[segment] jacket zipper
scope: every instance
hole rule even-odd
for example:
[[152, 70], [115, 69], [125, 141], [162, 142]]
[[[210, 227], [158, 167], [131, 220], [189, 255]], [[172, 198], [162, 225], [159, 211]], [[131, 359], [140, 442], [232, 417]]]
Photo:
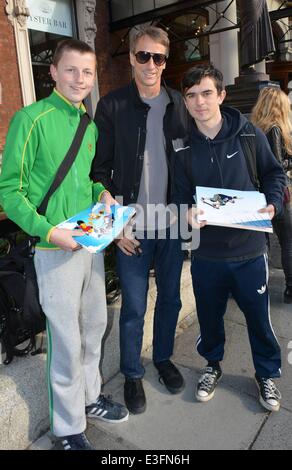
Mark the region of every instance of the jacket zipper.
[[215, 155], [215, 159], [219, 172], [219, 174], [221, 182], [221, 187], [224, 188], [224, 183], [222, 171], [215, 149], [214, 144], [212, 144], [212, 143], [208, 137], [205, 139], [207, 139], [210, 153], [211, 155], [211, 159], [212, 165], [214, 162], [214, 157]]
[[141, 135], [141, 127], [139, 127], [138, 130], [138, 135], [136, 151], [135, 161], [134, 170], [133, 181], [133, 185], [130, 196], [130, 199], [133, 200], [135, 195], [135, 188], [137, 172], [137, 168], [139, 155], [139, 151]]
[[76, 167], [76, 162], [73, 163], [73, 168], [75, 184], [75, 192], [74, 190], [75, 196], [75, 213], [79, 212], [78, 211], [77, 203], [78, 199], [79, 186], [79, 182], [78, 175]]

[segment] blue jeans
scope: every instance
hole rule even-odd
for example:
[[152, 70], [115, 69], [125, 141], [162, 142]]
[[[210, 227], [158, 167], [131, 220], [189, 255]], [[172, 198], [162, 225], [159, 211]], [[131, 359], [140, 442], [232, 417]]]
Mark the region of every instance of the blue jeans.
[[127, 256], [121, 250], [117, 249], [117, 266], [122, 292], [122, 303], [120, 319], [120, 339], [121, 371], [127, 378], [142, 378], [144, 374], [144, 368], [140, 360], [143, 338], [144, 318], [147, 305], [147, 296], [149, 284], [149, 272], [153, 262], [155, 270], [157, 293], [157, 297], [154, 314], [153, 337], [153, 358], [154, 362], [166, 361], [173, 354], [174, 338], [179, 312], [181, 308], [180, 291], [180, 280], [183, 261], [183, 254], [180, 240], [161, 240], [157, 239], [153, 240], [140, 239], [142, 252], [141, 256]]
[[234, 262], [220, 261], [212, 261], [194, 258], [191, 267], [193, 285], [201, 334], [197, 343], [197, 349], [200, 355], [210, 362], [222, 361], [224, 354], [225, 332], [223, 319], [227, 308], [229, 293], [232, 293], [234, 299], [245, 316], [255, 369], [258, 376], [268, 378], [280, 377], [281, 371], [281, 351], [271, 324], [270, 315], [270, 302], [268, 288], [268, 274], [267, 259], [266, 255], [245, 261]]

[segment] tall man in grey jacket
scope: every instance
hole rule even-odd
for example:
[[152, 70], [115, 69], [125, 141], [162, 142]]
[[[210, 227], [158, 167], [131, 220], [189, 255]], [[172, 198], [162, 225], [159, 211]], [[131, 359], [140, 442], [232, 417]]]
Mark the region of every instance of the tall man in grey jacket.
[[95, 119], [99, 132], [96, 157], [93, 165], [92, 176], [95, 181], [100, 181], [116, 196], [122, 196], [124, 204], [138, 204], [143, 210], [144, 218], [140, 215], [136, 223], [136, 236], [124, 237], [117, 241], [117, 263], [122, 291], [122, 302], [120, 324], [121, 371], [125, 376], [124, 396], [127, 407], [133, 414], [142, 413], [146, 407], [146, 399], [142, 382], [144, 371], [140, 356], [142, 347], [144, 319], [147, 301], [148, 283], [150, 267], [154, 264], [158, 291], [154, 316], [153, 347], [153, 361], [159, 373], [160, 379], [171, 393], [178, 393], [183, 389], [184, 381], [179, 371], [170, 360], [173, 350], [175, 331], [179, 312], [181, 307], [180, 294], [180, 280], [183, 258], [179, 240], [170, 238], [170, 227], [165, 223], [163, 228], [166, 236], [161, 237], [161, 225], [157, 224], [153, 216], [153, 205], [160, 205], [159, 221], [164, 215], [164, 208], [170, 201], [173, 165], [171, 158], [172, 139], [178, 138], [185, 134], [188, 118], [181, 95], [177, 92], [161, 85], [161, 78], [169, 52], [169, 40], [166, 32], [153, 26], [144, 28], [134, 28], [130, 35], [130, 60], [134, 73], [134, 80], [127, 86], [110, 93], [101, 99], [98, 105]]

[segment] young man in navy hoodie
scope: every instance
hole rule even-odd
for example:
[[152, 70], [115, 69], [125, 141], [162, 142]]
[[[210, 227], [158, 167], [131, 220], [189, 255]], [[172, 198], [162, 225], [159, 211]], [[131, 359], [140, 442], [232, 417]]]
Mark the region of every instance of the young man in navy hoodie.
[[[245, 230], [199, 225], [196, 220], [196, 210], [188, 209], [188, 221], [193, 227], [200, 228], [200, 246], [193, 253], [191, 272], [201, 333], [197, 343], [198, 352], [208, 361], [207, 365], [197, 385], [196, 398], [203, 403], [213, 398], [216, 386], [222, 375], [220, 363], [223, 359], [225, 336], [223, 320], [230, 292], [245, 315], [255, 369], [260, 403], [269, 411], [279, 411], [281, 395], [272, 379], [281, 376], [281, 354], [279, 345], [271, 325], [269, 307], [267, 249], [266, 237], [264, 233]], [[192, 204], [196, 186], [202, 186], [251, 191], [256, 190], [248, 170], [244, 153], [240, 143], [240, 137], [247, 120], [238, 110], [226, 107], [221, 109], [226, 93], [223, 87], [223, 74], [211, 65], [203, 65], [191, 69], [183, 76], [182, 87], [186, 106], [193, 119], [193, 124], [188, 142], [178, 148], [176, 155], [175, 184], [175, 200], [182, 204]], [[259, 129], [255, 128], [257, 169], [261, 190], [267, 198], [267, 207], [261, 210], [272, 218], [282, 210], [283, 189], [285, 178], [281, 167], [272, 153], [265, 136]]]

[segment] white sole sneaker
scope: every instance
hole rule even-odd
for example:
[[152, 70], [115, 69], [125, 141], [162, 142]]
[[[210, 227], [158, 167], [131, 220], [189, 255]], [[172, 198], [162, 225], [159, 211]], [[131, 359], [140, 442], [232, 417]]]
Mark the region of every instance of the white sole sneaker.
[[222, 377], [223, 373], [220, 374], [222, 375], [218, 378], [217, 383], [215, 388], [211, 394], [204, 397], [205, 396], [198, 395], [197, 388], [196, 391], [195, 396], [198, 401], [204, 403], [208, 402], [209, 401], [213, 398], [215, 394], [216, 388]]
[[259, 401], [264, 408], [270, 411], [275, 412], [279, 411], [280, 409], [280, 404], [279, 404], [275, 406], [271, 405], [263, 400], [263, 399], [260, 393], [259, 396]]
[[124, 417], [118, 420], [112, 420], [102, 417], [104, 416], [99, 416], [95, 414], [86, 413], [86, 417], [92, 419], [97, 419], [108, 423], [115, 424], [119, 424], [119, 423], [127, 421], [129, 418], [129, 413]]
[[205, 397], [197, 394], [197, 391], [195, 395], [195, 396], [198, 401], [204, 403], [209, 401], [214, 397], [215, 391], [215, 390], [209, 395], [208, 395]]
[[267, 402], [262, 398], [260, 390], [260, 387], [257, 381], [258, 380], [255, 380], [257, 387], [259, 391], [259, 401], [262, 406], [267, 410], [269, 411], [276, 412], [280, 410], [280, 403], [279, 403], [276, 405], [272, 405]]

